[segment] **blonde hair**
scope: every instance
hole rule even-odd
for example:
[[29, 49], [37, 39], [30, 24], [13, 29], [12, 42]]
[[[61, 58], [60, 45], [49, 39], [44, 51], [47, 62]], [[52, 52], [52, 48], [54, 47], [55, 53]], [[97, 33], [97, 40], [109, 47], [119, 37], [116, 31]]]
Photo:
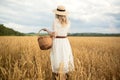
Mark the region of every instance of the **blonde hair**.
[[64, 15], [57, 15], [56, 13], [56, 17], [64, 28], [66, 25], [68, 25], [68, 20], [66, 16]]

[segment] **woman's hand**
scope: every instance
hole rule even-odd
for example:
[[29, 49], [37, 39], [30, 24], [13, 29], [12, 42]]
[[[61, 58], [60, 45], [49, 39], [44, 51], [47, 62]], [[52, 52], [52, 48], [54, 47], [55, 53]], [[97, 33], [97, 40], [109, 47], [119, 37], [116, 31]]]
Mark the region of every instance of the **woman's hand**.
[[53, 37], [55, 37], [56, 33], [55, 35], [55, 32], [51, 32], [50, 36]]

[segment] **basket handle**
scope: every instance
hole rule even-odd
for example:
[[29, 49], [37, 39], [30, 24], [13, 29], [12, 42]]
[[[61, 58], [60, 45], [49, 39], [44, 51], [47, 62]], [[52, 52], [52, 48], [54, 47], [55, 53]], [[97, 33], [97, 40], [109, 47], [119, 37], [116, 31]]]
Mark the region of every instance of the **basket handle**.
[[[41, 29], [40, 29], [37, 34], [39, 37], [40, 32], [45, 30]], [[48, 33], [47, 30], [46, 32]]]

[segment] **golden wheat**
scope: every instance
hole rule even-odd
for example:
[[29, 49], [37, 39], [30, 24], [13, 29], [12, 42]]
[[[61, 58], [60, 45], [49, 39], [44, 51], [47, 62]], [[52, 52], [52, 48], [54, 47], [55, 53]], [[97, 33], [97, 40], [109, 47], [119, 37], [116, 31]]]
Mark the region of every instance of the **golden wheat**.
[[[74, 57], [75, 71], [69, 73], [69, 80], [120, 80], [120, 37], [69, 37], [70, 42], [72, 49]], [[0, 80], [51, 80], [52, 74], [50, 59], [50, 50], [40, 50], [37, 41], [37, 37], [19, 37], [11, 36], [13, 37], [6, 36], [2, 36], [4, 37], [0, 37]]]

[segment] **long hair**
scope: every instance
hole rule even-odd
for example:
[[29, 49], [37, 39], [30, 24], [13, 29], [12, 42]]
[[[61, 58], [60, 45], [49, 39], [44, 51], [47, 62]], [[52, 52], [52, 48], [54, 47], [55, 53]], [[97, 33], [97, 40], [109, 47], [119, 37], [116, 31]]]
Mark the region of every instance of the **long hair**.
[[59, 21], [63, 27], [67, 25], [68, 24], [68, 20], [66, 16], [64, 15], [57, 15], [56, 13], [56, 17]]

